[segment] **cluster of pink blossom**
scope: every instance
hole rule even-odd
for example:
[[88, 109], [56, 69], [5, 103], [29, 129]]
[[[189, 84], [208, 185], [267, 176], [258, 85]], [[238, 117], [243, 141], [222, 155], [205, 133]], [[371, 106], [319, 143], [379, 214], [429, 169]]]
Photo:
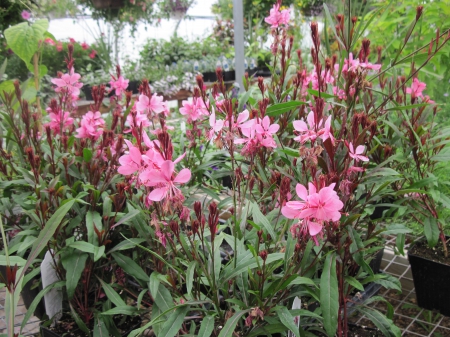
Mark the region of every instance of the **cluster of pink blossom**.
[[123, 92], [127, 89], [129, 82], [129, 80], [128, 79], [124, 79], [123, 76], [119, 76], [117, 79], [113, 76], [112, 75], [112, 80], [110, 81], [111, 91], [115, 91], [115, 95], [119, 97], [120, 98]]
[[[263, 118], [255, 118], [248, 121], [244, 123], [240, 123], [240, 128], [242, 135], [245, 137], [243, 138], [236, 139], [235, 144], [245, 144], [242, 150], [242, 155], [252, 155], [256, 153], [261, 147], [272, 148], [276, 148], [277, 145], [273, 137], [279, 129], [279, 124], [271, 124], [270, 118], [267, 115]], [[248, 114], [247, 109], [244, 113]], [[239, 119], [238, 122], [239, 125]]]
[[312, 238], [321, 233], [323, 227], [323, 223], [327, 221], [338, 221], [341, 216], [340, 211], [344, 205], [334, 190], [335, 184], [323, 187], [318, 191], [316, 187], [313, 183], [308, 183], [308, 190], [301, 184], [296, 184], [296, 192], [301, 201], [288, 201], [281, 211], [284, 216], [290, 219], [299, 219], [300, 221], [291, 228], [291, 233], [295, 236], [305, 236], [310, 235]]
[[331, 130], [331, 116], [329, 116], [322, 127], [323, 123], [323, 118], [316, 124], [314, 112], [312, 110], [307, 117], [307, 123], [301, 120], [297, 120], [293, 122], [294, 129], [295, 129], [298, 135], [294, 140], [298, 141], [302, 144], [308, 141], [314, 142], [319, 136], [324, 142], [329, 138], [334, 146], [335, 142], [335, 139]]
[[146, 148], [142, 153], [139, 146], [133, 145], [130, 141], [125, 140], [129, 150], [128, 153], [119, 158], [120, 167], [118, 168], [118, 172], [124, 175], [132, 175], [137, 174], [136, 181], [138, 185], [142, 185], [153, 188], [147, 197], [147, 205], [153, 201], [161, 201], [166, 198], [171, 201], [175, 199], [179, 201], [185, 200], [177, 185], [183, 184], [189, 181], [191, 177], [191, 172], [188, 168], [183, 169], [177, 174], [175, 174], [175, 165], [183, 159], [185, 154], [179, 157], [174, 161], [170, 159], [165, 159], [159, 151], [159, 143], [157, 140], [151, 141], [145, 130], [142, 134]]
[[98, 111], [94, 112], [90, 111], [83, 116], [81, 121], [80, 126], [77, 130], [76, 138], [88, 138], [94, 140], [96, 140], [102, 135], [104, 126], [105, 126], [105, 122], [101, 116], [101, 113]]
[[277, 1], [277, 2], [270, 11], [270, 15], [269, 16], [265, 18], [265, 22], [271, 25], [271, 28], [278, 28], [279, 25], [288, 25], [290, 18], [290, 9], [286, 9], [280, 10], [281, 5], [281, 1]]
[[70, 117], [70, 113], [66, 111], [65, 112], [60, 109], [56, 109], [58, 110], [54, 113], [51, 108], [47, 108], [46, 111], [49, 112], [50, 122], [45, 125], [48, 125], [52, 131], [56, 134], [60, 134], [64, 132], [64, 130], [73, 125], [73, 118]]
[[183, 101], [182, 103], [183, 107], [179, 109], [181, 114], [188, 117], [188, 122], [196, 121], [202, 117], [203, 116], [209, 116], [209, 112], [207, 107], [201, 98], [197, 97], [193, 97], [192, 101]]
[[52, 79], [51, 82], [56, 85], [55, 92], [59, 93], [62, 92], [70, 93], [72, 96], [72, 98], [79, 96], [80, 90], [83, 85], [80, 81], [81, 75], [75, 72], [72, 66], [68, 74], [63, 74], [61, 77]]

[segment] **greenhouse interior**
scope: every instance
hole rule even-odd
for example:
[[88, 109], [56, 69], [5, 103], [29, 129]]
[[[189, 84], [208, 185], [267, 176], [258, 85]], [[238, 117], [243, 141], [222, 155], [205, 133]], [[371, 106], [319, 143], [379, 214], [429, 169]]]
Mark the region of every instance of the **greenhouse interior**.
[[450, 337], [450, 91], [450, 0], [0, 0], [0, 337], [141, 337], [315, 337]]

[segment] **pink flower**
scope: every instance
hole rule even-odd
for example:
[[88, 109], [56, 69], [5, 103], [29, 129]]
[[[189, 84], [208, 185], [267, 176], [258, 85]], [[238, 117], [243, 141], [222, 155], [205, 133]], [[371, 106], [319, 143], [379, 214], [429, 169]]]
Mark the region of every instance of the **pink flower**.
[[180, 114], [184, 115], [188, 117], [188, 121], [195, 121], [201, 117], [201, 116], [205, 116], [209, 115], [209, 112], [202, 99], [200, 98], [194, 97], [192, 101], [182, 101], [183, 107], [179, 109], [180, 113]]
[[145, 95], [141, 94], [138, 99], [135, 106], [136, 106], [137, 111], [141, 112], [142, 113], [154, 113], [158, 114], [165, 111], [166, 108], [163, 103], [163, 97], [156, 94], [154, 94], [149, 100], [149, 97]]
[[[73, 124], [73, 118], [71, 118], [69, 112], [58, 111], [60, 112], [56, 113], [50, 112], [49, 115], [51, 121], [45, 125], [49, 125], [51, 129], [56, 133], [54, 134], [60, 134], [62, 130], [63, 130]], [[62, 125], [62, 129], [61, 131], [61, 127]]]
[[72, 38], [69, 38], [69, 40], [71, 44], [75, 44], [76, 42], [76, 40]]
[[85, 50], [89, 49], [89, 45], [85, 42], [84, 42], [80, 44], [83, 50]]
[[[231, 115], [231, 122], [232, 128], [240, 128], [238, 129], [252, 128], [255, 123], [255, 119], [249, 120], [249, 112], [246, 108], [243, 112], [239, 113], [236, 123], [234, 121], [234, 117], [235, 116]], [[227, 122], [228, 122], [229, 119], [227, 117]], [[228, 125], [227, 123], [225, 124]]]
[[63, 46], [61, 42], [58, 42], [56, 46], [57, 51], [60, 52], [63, 50]]
[[31, 17], [31, 13], [29, 11], [25, 10], [24, 9], [21, 13], [22, 18], [25, 20], [29, 20]]
[[114, 80], [114, 79], [110, 81], [111, 91], [114, 90], [115, 90], [115, 95], [119, 97], [121, 96], [122, 92], [124, 92], [128, 86], [129, 80], [125, 79], [121, 76], [116, 80]]
[[48, 38], [47, 37], [44, 41], [44, 43], [54, 46], [55, 44], [56, 43], [52, 40], [54, 39]]
[[96, 57], [97, 53], [97, 51], [96, 50], [92, 50], [90, 54], [89, 55], [90, 58], [93, 59]]
[[216, 120], [215, 112], [213, 111], [211, 115], [210, 114], [209, 123], [211, 128], [209, 132], [208, 133], [208, 139], [212, 139], [216, 132], [220, 132], [222, 129], [224, 125], [224, 121], [222, 120]]
[[64, 90], [69, 93], [70, 93], [74, 96], [78, 96], [80, 93], [80, 88], [84, 85], [78, 81], [81, 77], [78, 73], [74, 73], [73, 69], [72, 69], [69, 74], [65, 74], [60, 77], [62, 78], [55, 78], [50, 81], [58, 87], [54, 89], [56, 92], [60, 92]]
[[148, 199], [152, 201], [161, 201], [169, 195], [170, 198], [182, 193], [175, 185], [183, 184], [189, 181], [191, 177], [191, 171], [186, 168], [181, 170], [175, 178], [174, 173], [174, 169], [175, 163], [167, 159], [161, 166], [161, 171], [154, 170], [152, 171], [151, 178], [145, 185], [151, 186], [155, 186], [157, 187], [149, 194]]
[[132, 109], [128, 115], [127, 118], [127, 123], [129, 124], [130, 128], [130, 129], [123, 131], [126, 133], [130, 132], [133, 128], [140, 128], [142, 124], [142, 128], [144, 128], [150, 126], [151, 124], [148, 118], [147, 114], [139, 112], [134, 109]]
[[265, 18], [265, 22], [269, 24], [271, 24], [271, 28], [276, 28], [280, 25], [288, 25], [290, 18], [290, 9], [285, 9], [281, 11], [280, 10], [280, 5], [281, 1], [277, 1], [277, 2], [270, 11], [270, 12], [269, 16]]
[[327, 139], [330, 139], [331, 142], [334, 146], [335, 142], [335, 139], [331, 131], [331, 116], [329, 116], [326, 121], [325, 124], [324, 128], [318, 131], [318, 133], [317, 133], [324, 143]]
[[79, 133], [74, 137], [79, 138], [90, 138], [94, 140], [97, 140], [103, 132], [103, 128], [106, 122], [102, 118], [100, 112], [98, 111], [94, 113], [90, 111], [83, 116], [80, 125], [80, 129], [79, 127], [76, 131]]
[[273, 138], [273, 136], [279, 129], [279, 125], [277, 124], [270, 124], [270, 119], [267, 115], [260, 122], [262, 123], [258, 124], [255, 124], [255, 130], [257, 134], [261, 141], [261, 144], [266, 147], [275, 148], [277, 147], [276, 143]]
[[[319, 222], [326, 221], [338, 221], [342, 215], [338, 211], [342, 209], [343, 205], [334, 189], [335, 184], [322, 188], [318, 193], [314, 184], [308, 183], [309, 191], [302, 184], [297, 184], [296, 189], [297, 194], [302, 201], [288, 201], [281, 211], [284, 216], [291, 219], [303, 219], [309, 223], [311, 221], [310, 235], [316, 235], [321, 229]], [[316, 220], [311, 222], [312, 219]]]
[[418, 97], [423, 97], [422, 91], [425, 90], [426, 86], [426, 83], [422, 82], [421, 82], [416, 78], [414, 78], [413, 81], [411, 88], [407, 88], [406, 91], [407, 94], [411, 94], [411, 95], [413, 98]]
[[129, 140], [125, 140], [126, 143], [129, 149], [129, 154], [124, 155], [119, 158], [119, 162], [121, 166], [118, 168], [118, 172], [123, 175], [130, 175], [141, 169], [142, 165], [142, 156], [140, 150], [132, 144]]
[[350, 157], [354, 159], [355, 161], [356, 162], [360, 160], [366, 162], [370, 161], [369, 160], [369, 158], [365, 156], [362, 155], [363, 152], [364, 154], [365, 146], [361, 145], [357, 146], [355, 151], [353, 145], [350, 141], [349, 146], [349, 153]]
[[[315, 131], [316, 124], [313, 111], [312, 111], [307, 115], [307, 120], [308, 124], [307, 125], [304, 121], [298, 120], [300, 121], [294, 121], [293, 124], [294, 128], [299, 134], [294, 140], [301, 142], [303, 145], [307, 140], [315, 141], [318, 135]], [[321, 120], [316, 127], [318, 128], [321, 126], [322, 122]]]

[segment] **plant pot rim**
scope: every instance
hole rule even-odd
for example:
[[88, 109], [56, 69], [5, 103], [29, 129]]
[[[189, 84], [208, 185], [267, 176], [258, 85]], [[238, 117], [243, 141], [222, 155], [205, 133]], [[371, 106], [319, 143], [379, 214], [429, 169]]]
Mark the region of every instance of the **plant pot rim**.
[[[410, 247], [406, 250], [405, 255], [414, 257], [423, 259], [443, 266], [447, 266], [450, 267], [450, 255], [447, 262], [439, 261], [435, 260], [423, 255], [415, 253], [412, 250], [416, 244], [426, 242], [426, 238], [423, 236], [418, 238], [412, 243], [411, 243]], [[446, 235], [446, 239], [449, 240], [450, 236]], [[437, 245], [441, 244], [440, 240]], [[431, 250], [431, 248], [427, 247], [427, 249]]]

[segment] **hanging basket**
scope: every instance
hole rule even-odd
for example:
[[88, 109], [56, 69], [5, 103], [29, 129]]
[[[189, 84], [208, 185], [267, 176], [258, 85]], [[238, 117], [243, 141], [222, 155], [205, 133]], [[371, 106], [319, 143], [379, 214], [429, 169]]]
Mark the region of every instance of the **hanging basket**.
[[124, 5], [124, 0], [92, 0], [93, 6], [98, 9], [115, 9], [122, 8]]
[[304, 5], [300, 8], [300, 13], [301, 11], [302, 15], [306, 17], [310, 17], [317, 16], [321, 14], [323, 9], [323, 0], [314, 0]]
[[167, 4], [166, 5], [166, 9], [172, 19], [179, 20], [183, 19], [187, 12], [189, 8], [189, 6], [185, 1], [181, 0], [169, 0]]

